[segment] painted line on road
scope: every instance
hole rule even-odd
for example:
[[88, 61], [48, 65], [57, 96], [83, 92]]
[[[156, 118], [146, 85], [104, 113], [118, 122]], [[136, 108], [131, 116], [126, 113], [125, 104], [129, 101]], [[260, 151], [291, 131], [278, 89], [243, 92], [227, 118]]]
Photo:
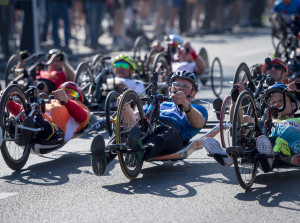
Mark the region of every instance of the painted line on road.
[[15, 193], [0, 193], [0, 200], [3, 199], [7, 198], [8, 197], [17, 195], [19, 193], [13, 192]]

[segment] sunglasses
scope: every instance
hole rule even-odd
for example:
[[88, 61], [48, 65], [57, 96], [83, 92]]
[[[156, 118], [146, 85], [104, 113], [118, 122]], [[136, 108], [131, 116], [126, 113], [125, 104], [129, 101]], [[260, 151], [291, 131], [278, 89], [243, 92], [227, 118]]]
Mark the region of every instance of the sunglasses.
[[280, 65], [274, 64], [270, 64], [266, 66], [268, 67], [265, 69], [270, 70], [274, 67], [276, 70], [281, 70], [282, 69]]
[[63, 90], [67, 93], [67, 95], [72, 97], [75, 98], [79, 98], [79, 93], [76, 91], [70, 88], [60, 88]]
[[122, 61], [118, 61], [114, 63], [114, 68], [119, 68], [130, 69], [130, 64], [126, 62]]
[[182, 84], [178, 82], [173, 82], [172, 85], [172, 87], [176, 88], [180, 88], [186, 90], [192, 90], [193, 88], [193, 86], [192, 85], [188, 85]]

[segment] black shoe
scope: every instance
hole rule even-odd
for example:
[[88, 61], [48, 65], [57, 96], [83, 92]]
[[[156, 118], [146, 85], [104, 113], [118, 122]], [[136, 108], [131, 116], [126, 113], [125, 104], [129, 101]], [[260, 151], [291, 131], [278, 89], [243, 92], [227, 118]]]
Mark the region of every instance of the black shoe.
[[[21, 131], [20, 142], [19, 140], [19, 145], [23, 146], [26, 145], [30, 142], [31, 138], [34, 133], [34, 131], [26, 130], [27, 129], [22, 129]], [[23, 123], [23, 125], [24, 127], [35, 128], [35, 124], [33, 118], [29, 116], [27, 117], [26, 117]]]
[[130, 149], [134, 149], [138, 144], [138, 140], [140, 139], [141, 134], [140, 130], [138, 126], [134, 126], [129, 132], [128, 137], [128, 145]]
[[108, 163], [107, 161], [107, 157], [105, 153], [105, 143], [104, 139], [102, 135], [97, 135], [93, 140], [91, 146], [92, 158], [91, 163], [92, 161], [92, 166], [94, 174], [98, 176], [102, 176], [104, 174], [106, 167]]

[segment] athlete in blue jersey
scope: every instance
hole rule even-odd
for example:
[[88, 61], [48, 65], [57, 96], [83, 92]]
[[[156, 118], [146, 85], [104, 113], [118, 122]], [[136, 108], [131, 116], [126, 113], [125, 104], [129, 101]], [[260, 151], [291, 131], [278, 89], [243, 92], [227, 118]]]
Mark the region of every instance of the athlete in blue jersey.
[[[144, 139], [142, 143], [145, 150], [143, 157], [144, 161], [159, 155], [174, 153], [178, 151], [194, 136], [204, 127], [208, 118], [208, 114], [206, 110], [203, 106], [192, 104], [191, 103], [198, 91], [198, 81], [195, 74], [187, 71], [179, 71], [172, 74], [171, 81], [170, 96], [174, 102], [162, 103], [160, 109], [160, 123], [155, 127], [154, 134]], [[104, 140], [101, 135], [97, 135], [94, 139], [91, 146], [91, 150], [94, 151], [105, 152], [105, 147]], [[124, 106], [123, 117], [126, 122], [131, 122], [128, 120], [136, 120], [135, 114], [129, 104]], [[114, 154], [109, 154], [107, 158], [107, 162], [101, 162], [101, 172], [97, 171], [97, 175], [103, 175], [107, 164], [113, 160], [116, 155]], [[177, 109], [177, 105], [181, 105], [183, 110], [181, 115]], [[137, 135], [138, 133], [133, 134]]]
[[[278, 119], [273, 119], [274, 126], [271, 131], [271, 134], [268, 136], [263, 135], [259, 136], [256, 142], [256, 148], [260, 154], [265, 154], [270, 155], [274, 152], [281, 152], [282, 155], [288, 156], [292, 156], [300, 153], [300, 118], [295, 118], [294, 113], [298, 110], [299, 106], [298, 101], [295, 96], [290, 90], [286, 94], [286, 106], [284, 110], [278, 114]], [[284, 106], [283, 105], [283, 92], [286, 87], [284, 84], [276, 84], [268, 88], [266, 94], [270, 96], [270, 104], [280, 107]], [[207, 151], [211, 154], [219, 154], [226, 155], [225, 149], [224, 151], [218, 142], [212, 138], [209, 138], [204, 141], [204, 145]], [[221, 160], [216, 160], [223, 165], [231, 165], [233, 162], [232, 158], [226, 157]], [[245, 115], [241, 121], [241, 123], [252, 122], [252, 118]], [[271, 170], [274, 159], [272, 158], [268, 158], [268, 162]]]
[[274, 2], [273, 12], [276, 12], [282, 14], [290, 15], [294, 15], [299, 13], [300, 5], [300, 1], [298, 0], [278, 0]]

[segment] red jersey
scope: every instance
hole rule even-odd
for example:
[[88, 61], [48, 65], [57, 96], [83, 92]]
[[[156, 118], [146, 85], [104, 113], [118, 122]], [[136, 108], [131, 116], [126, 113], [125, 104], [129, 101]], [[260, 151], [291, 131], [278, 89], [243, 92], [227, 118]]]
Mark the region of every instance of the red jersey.
[[56, 89], [63, 83], [67, 81], [66, 76], [66, 74], [62, 71], [40, 71], [40, 75], [35, 78], [38, 79], [43, 78], [49, 80], [54, 83]]

